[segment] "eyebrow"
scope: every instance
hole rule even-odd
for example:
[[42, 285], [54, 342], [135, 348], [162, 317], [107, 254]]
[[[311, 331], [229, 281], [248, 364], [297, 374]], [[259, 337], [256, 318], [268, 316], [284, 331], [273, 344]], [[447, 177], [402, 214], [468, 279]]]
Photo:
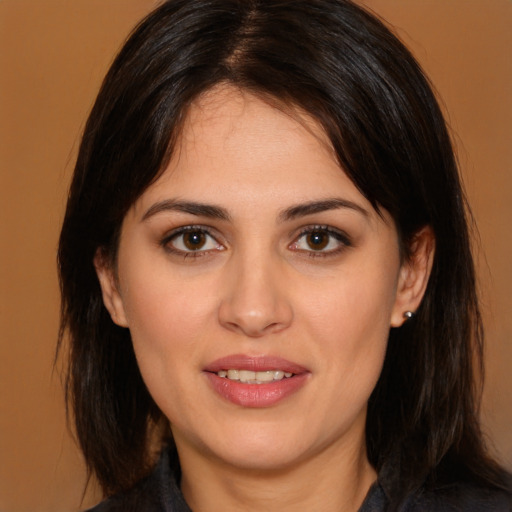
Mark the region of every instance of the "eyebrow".
[[[173, 211], [181, 212], [204, 217], [228, 221], [230, 221], [231, 217], [226, 209], [219, 206], [187, 201], [168, 199], [153, 204], [144, 214], [141, 220], [144, 221], [162, 212]], [[323, 200], [309, 202], [292, 206], [280, 212], [278, 218], [280, 222], [283, 222], [325, 211], [345, 208], [353, 210], [360, 213], [366, 217], [370, 216], [368, 211], [354, 202], [339, 198], [332, 198]]]
[[144, 214], [141, 220], [145, 221], [155, 215], [162, 212], [173, 211], [181, 212], [204, 217], [223, 220], [230, 220], [230, 216], [226, 209], [218, 206], [186, 201], [182, 201], [171, 199], [167, 199], [153, 204]]
[[309, 202], [292, 206], [282, 211], [279, 215], [279, 221], [289, 221], [301, 217], [330, 210], [340, 209], [345, 208], [353, 210], [360, 213], [365, 217], [369, 217], [369, 212], [358, 204], [351, 201], [339, 198], [330, 198], [328, 199]]

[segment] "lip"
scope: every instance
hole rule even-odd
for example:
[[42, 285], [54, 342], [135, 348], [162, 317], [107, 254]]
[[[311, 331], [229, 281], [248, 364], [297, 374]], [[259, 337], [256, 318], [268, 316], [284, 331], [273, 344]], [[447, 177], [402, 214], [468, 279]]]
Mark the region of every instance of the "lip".
[[302, 366], [280, 357], [274, 356], [250, 356], [243, 354], [236, 354], [218, 359], [206, 366], [203, 371], [215, 373], [222, 370], [235, 369], [254, 371], [279, 370], [296, 374], [308, 373], [308, 370]]
[[[204, 372], [213, 390], [223, 398], [239, 406], [254, 408], [263, 408], [275, 405], [301, 389], [306, 383], [310, 372], [302, 366], [282, 358], [273, 356], [258, 356], [254, 357], [241, 354], [236, 354], [216, 360], [204, 368]], [[253, 384], [243, 383], [218, 376], [217, 371], [235, 369], [255, 371], [278, 370], [293, 373], [293, 376], [282, 380], [259, 384]]]

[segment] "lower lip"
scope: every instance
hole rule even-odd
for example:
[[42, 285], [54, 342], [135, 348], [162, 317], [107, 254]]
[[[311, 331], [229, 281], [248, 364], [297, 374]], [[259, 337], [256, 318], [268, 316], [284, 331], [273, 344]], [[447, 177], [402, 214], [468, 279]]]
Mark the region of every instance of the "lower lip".
[[305, 385], [307, 379], [308, 373], [298, 374], [291, 377], [267, 383], [259, 384], [249, 384], [219, 376], [215, 373], [205, 372], [214, 390], [223, 398], [237, 405], [253, 408], [260, 408], [269, 407], [274, 405], [296, 392]]

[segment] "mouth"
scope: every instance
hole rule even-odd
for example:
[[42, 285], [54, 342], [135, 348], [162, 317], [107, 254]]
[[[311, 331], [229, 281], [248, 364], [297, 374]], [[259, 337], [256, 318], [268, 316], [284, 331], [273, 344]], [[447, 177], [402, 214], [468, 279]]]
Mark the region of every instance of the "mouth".
[[237, 369], [229, 369], [225, 370], [221, 370], [217, 372], [217, 376], [234, 381], [251, 384], [263, 384], [271, 382], [279, 381], [285, 378], [289, 378], [295, 375], [291, 372], [285, 372], [281, 370], [276, 370], [256, 371]]
[[286, 398], [300, 390], [307, 382], [310, 372], [302, 366], [279, 357], [260, 356], [254, 357], [243, 355], [233, 355], [215, 361], [203, 369], [213, 390], [224, 399], [230, 402], [244, 407], [257, 408], [269, 407], [277, 404]]

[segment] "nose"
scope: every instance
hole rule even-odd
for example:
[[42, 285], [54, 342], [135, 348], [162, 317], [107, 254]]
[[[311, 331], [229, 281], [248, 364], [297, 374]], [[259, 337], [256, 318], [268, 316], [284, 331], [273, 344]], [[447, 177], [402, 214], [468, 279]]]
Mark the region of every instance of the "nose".
[[280, 270], [277, 262], [267, 261], [261, 258], [239, 258], [231, 264], [223, 284], [223, 291], [218, 311], [219, 321], [224, 328], [250, 337], [261, 337], [268, 334], [281, 332], [291, 325], [293, 318], [293, 310], [287, 292], [286, 280]]

